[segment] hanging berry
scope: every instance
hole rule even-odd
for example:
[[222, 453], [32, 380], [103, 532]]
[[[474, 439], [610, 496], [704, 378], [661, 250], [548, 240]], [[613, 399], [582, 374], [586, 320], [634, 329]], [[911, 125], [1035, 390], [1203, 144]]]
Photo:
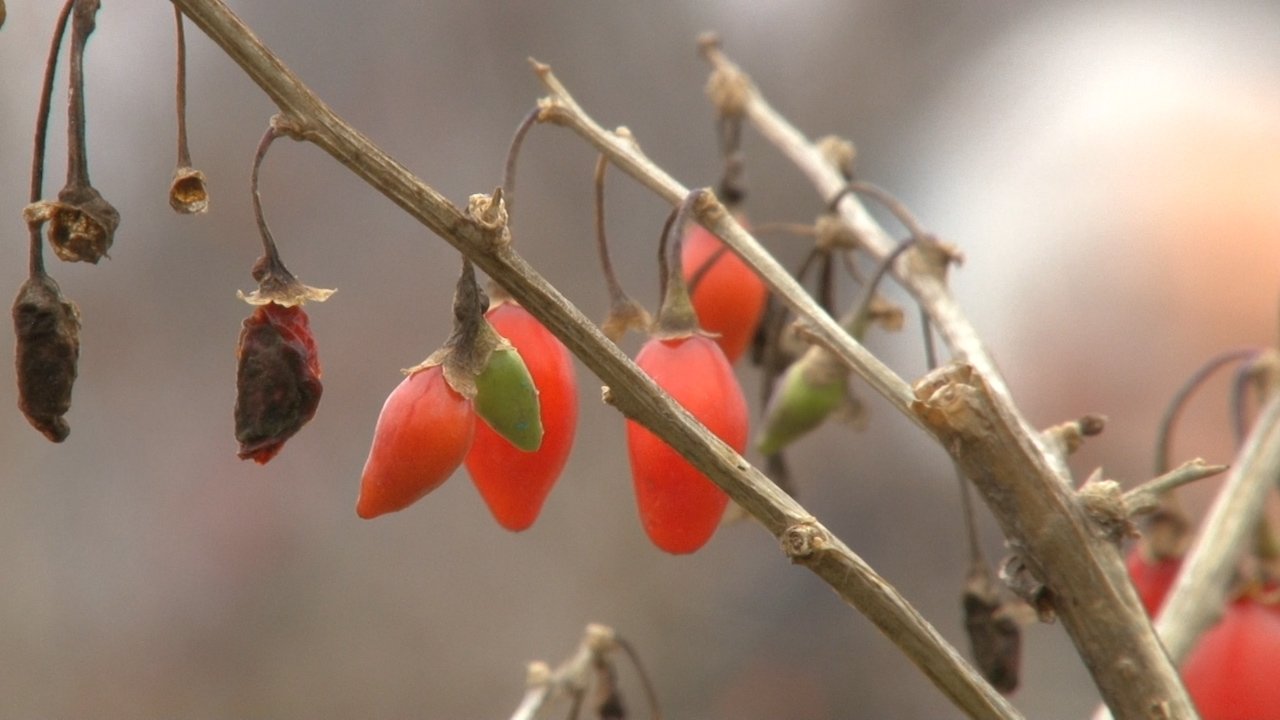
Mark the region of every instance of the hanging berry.
[[[683, 203], [678, 221], [667, 226], [661, 258], [665, 258], [666, 237], [674, 237], [673, 262], [664, 274], [666, 286], [654, 336], [643, 346], [635, 363], [676, 401], [737, 452], [744, 452], [749, 425], [745, 398], [721, 346], [701, 332], [681, 271], [680, 227], [699, 194], [696, 190]], [[666, 443], [639, 424], [629, 419], [626, 424], [628, 449], [639, 513], [646, 533], [658, 548], [674, 554], [693, 552], [706, 543], [715, 532], [729, 500], [726, 494]]]
[[[24, 213], [29, 232], [28, 255], [28, 278], [20, 288], [12, 308], [16, 339], [15, 348], [19, 408], [30, 423], [51, 441], [60, 443], [68, 437], [69, 426], [64, 417], [70, 408], [73, 385], [78, 371], [80, 316], [77, 306], [63, 296], [58, 285], [46, 272], [43, 256], [42, 231], [52, 204], [41, 202], [48, 123], [53, 84], [60, 47], [75, 0], [67, 0], [56, 23], [43, 81], [35, 132], [29, 204]], [[3, 18], [3, 5], [0, 1], [0, 23]]]
[[[12, 310], [16, 336], [16, 359], [20, 409], [31, 424], [53, 442], [62, 442], [69, 435], [69, 427], [63, 416], [70, 410], [72, 388], [76, 378], [79, 352], [79, 313], [76, 305], [64, 298], [56, 282], [41, 270], [32, 274], [20, 289]], [[34, 228], [32, 243], [38, 249], [40, 245], [39, 229]]]
[[473, 481], [497, 522], [508, 530], [519, 531], [530, 527], [536, 519], [551, 489], [567, 462], [576, 428], [578, 409], [576, 381], [570, 352], [548, 330], [514, 300], [501, 299], [485, 315], [493, 328], [513, 345], [525, 360], [537, 389], [543, 435], [540, 448], [526, 452], [484, 423], [477, 424], [474, 442], [466, 458], [466, 465]]
[[717, 237], [699, 224], [691, 224], [684, 238], [682, 257], [685, 280], [702, 329], [713, 334], [730, 362], [735, 362], [749, 346], [764, 313], [768, 290], [758, 275]]
[[282, 120], [276, 116], [262, 139], [255, 154], [251, 178], [251, 192], [255, 216], [263, 245], [264, 254], [254, 265], [252, 275], [260, 286], [250, 294], [238, 293], [240, 298], [256, 308], [244, 322], [237, 347], [237, 395], [234, 413], [236, 438], [239, 443], [239, 457], [265, 464], [281, 450], [284, 443], [314, 416], [322, 394], [321, 370], [308, 316], [301, 306], [305, 301], [325, 301], [334, 291], [305, 286], [284, 266], [262, 211], [258, 180], [260, 165], [272, 142], [281, 133]]
[[369, 519], [406, 508], [443, 483], [462, 462], [471, 445], [476, 425], [472, 402], [449, 386], [440, 365], [406, 370], [407, 376], [387, 398], [377, 420], [372, 446], [363, 470], [356, 510], [359, 517]]
[[470, 260], [465, 260], [454, 298], [454, 329], [446, 344], [417, 366], [405, 371], [408, 376], [386, 401], [376, 425], [373, 443], [362, 476], [356, 514], [367, 519], [404, 509], [443, 483], [467, 457], [478, 427], [488, 428], [506, 442], [529, 453], [540, 448], [544, 434], [538, 392], [518, 351], [484, 320], [489, 298], [478, 287]]
[[1256, 599], [1244, 598], [1231, 603], [1226, 609], [1221, 621], [1202, 636], [1182, 667], [1182, 674], [1187, 690], [1204, 720], [1256, 720], [1280, 717], [1280, 683], [1276, 682], [1275, 669], [1280, 663], [1280, 611]]

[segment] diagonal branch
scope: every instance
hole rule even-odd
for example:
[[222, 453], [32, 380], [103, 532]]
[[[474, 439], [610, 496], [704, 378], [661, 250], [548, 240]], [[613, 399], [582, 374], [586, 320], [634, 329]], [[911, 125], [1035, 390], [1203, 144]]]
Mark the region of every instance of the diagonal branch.
[[[307, 140], [322, 149], [466, 256], [502, 285], [610, 387], [614, 406], [664, 439], [783, 542], [787, 554], [822, 577], [842, 598], [865, 614], [959, 707], [974, 718], [1020, 718], [1008, 702], [986, 683], [918, 612], [874, 570], [810, 516], [808, 512], [676, 404], [644, 374], [583, 315], [503, 241], [503, 228], [460, 210], [332, 112], [219, 0], [172, 0], [190, 20], [224, 50], [278, 104], [295, 139]], [[858, 355], [868, 369], [878, 366], [881, 388], [901, 409], [909, 398], [907, 385], [862, 348], [851, 348], [845, 335], [829, 328], [839, 346]], [[822, 329], [831, 321], [828, 315], [807, 315]], [[713, 216], [724, 211], [714, 203], [704, 211]], [[680, 186], [663, 173], [668, 190]]]
[[[1099, 529], [1074, 498], [1065, 461], [1020, 414], [992, 358], [946, 286], [944, 273], [921, 263], [915, 251], [895, 262], [894, 273], [914, 296], [957, 356], [957, 364], [927, 377], [916, 385], [920, 417], [977, 487], [1036, 582], [1045, 585], [1055, 598], [1054, 604], [1103, 697], [1119, 718], [1149, 717], [1154, 708], [1161, 708], [1169, 718], [1193, 718], [1197, 716], [1174, 668], [1155, 635], [1127, 575], [1116, 545], [1099, 540]], [[717, 73], [733, 77], [740, 86], [745, 117], [805, 173], [825, 199], [836, 196], [848, 182], [816, 146], [771, 108], [747, 76], [721, 52], [713, 36], [701, 40], [702, 52]], [[851, 193], [843, 194], [839, 211], [875, 256], [885, 258], [896, 245]], [[754, 266], [753, 252], [737, 235], [722, 235], [728, 245]]]

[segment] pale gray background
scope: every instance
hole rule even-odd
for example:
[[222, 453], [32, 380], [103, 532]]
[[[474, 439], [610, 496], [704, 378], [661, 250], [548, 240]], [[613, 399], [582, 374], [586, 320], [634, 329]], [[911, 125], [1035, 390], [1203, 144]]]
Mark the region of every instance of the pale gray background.
[[[51, 271], [84, 312], [83, 349], [67, 443], [50, 445], [17, 412], [12, 382], [0, 385], [0, 717], [503, 718], [519, 702], [525, 661], [564, 658], [589, 620], [611, 624], [636, 643], [672, 718], [946, 718], [958, 715], [872, 627], [805, 571], [788, 566], [768, 535], [748, 523], [726, 528], [698, 555], [675, 559], [651, 549], [634, 516], [619, 417], [598, 403], [598, 381], [582, 371], [582, 428], [567, 470], [535, 528], [515, 536], [493, 524], [464, 472], [411, 510], [373, 522], [358, 521], [352, 504], [375, 418], [401, 367], [418, 362], [447, 335], [456, 254], [313, 147], [280, 142], [263, 168], [264, 204], [287, 264], [307, 283], [340, 289], [329, 303], [310, 307], [327, 384], [318, 417], [266, 468], [236, 460], [232, 428], [234, 348], [258, 244], [246, 187], [252, 152], [274, 108], [202, 34], [189, 27], [191, 136], [195, 161], [211, 178], [212, 212], [197, 219], [173, 215], [165, 199], [173, 162], [172, 13], [160, 0], [107, 0], [87, 56], [91, 177], [124, 216], [110, 260], [97, 267], [51, 264]], [[1270, 4], [974, 2], [401, 3], [236, 2], [251, 27], [342, 115], [456, 203], [497, 184], [510, 132], [540, 94], [524, 58], [547, 61], [604, 126], [629, 125], [652, 156], [687, 185], [714, 183], [717, 159], [695, 36], [714, 28], [775, 105], [810, 135], [837, 131], [859, 143], [861, 175], [898, 193], [929, 227], [964, 249], [968, 261], [954, 275], [958, 296], [994, 348], [1025, 411], [1039, 425], [1101, 411], [1113, 424], [1077, 458], [1081, 476], [1097, 464], [1127, 482], [1147, 475], [1153, 428], [1164, 400], [1199, 361], [1225, 346], [1275, 342], [1280, 216], [1280, 11]], [[797, 446], [793, 462], [804, 502], [960, 644], [957, 592], [965, 558], [951, 468], [917, 429], [873, 398], [869, 431], [828, 428]], [[593, 317], [605, 307], [591, 246], [590, 180], [595, 155], [563, 129], [535, 128], [522, 163], [517, 229], [520, 251]], [[0, 39], [0, 203], [3, 285], [15, 291], [25, 272], [24, 206], [34, 109], [56, 3], [12, 1]], [[1028, 630], [1024, 688], [1013, 699], [1031, 718], [1083, 718], [1097, 698], [1058, 626]], [[649, 304], [657, 295], [652, 246], [666, 208], [616, 173], [609, 194], [610, 227], [627, 286]], [[821, 204], [797, 172], [748, 132], [750, 212], [754, 220], [810, 220]], [[1223, 400], [1205, 399], [1177, 445], [1182, 456], [1230, 457]], [[909, 379], [924, 370], [914, 316], [900, 337], [873, 336], [870, 346]], [[46, 195], [61, 186], [65, 126], [55, 117]], [[800, 240], [769, 238], [770, 247], [792, 265], [805, 253]], [[984, 517], [988, 554], [999, 555], [999, 537]], [[753, 399], [757, 374], [740, 370]], [[628, 678], [634, 712], [644, 704]]]

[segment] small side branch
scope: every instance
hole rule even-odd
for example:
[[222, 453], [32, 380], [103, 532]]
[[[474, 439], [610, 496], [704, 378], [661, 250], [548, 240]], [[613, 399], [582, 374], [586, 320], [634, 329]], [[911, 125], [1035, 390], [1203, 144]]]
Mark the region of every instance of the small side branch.
[[[1155, 636], [1108, 530], [1094, 523], [1069, 488], [1064, 487], [1035, 444], [1022, 433], [1010, 406], [970, 365], [950, 365], [931, 373], [916, 384], [916, 411], [991, 507], [1015, 553], [1016, 583], [1034, 597], [1042, 616], [1054, 614], [1061, 618], [1108, 705], [1121, 718], [1159, 717], [1192, 718], [1197, 716], [1172, 664]], [[1163, 709], [1164, 715], [1152, 714], [1155, 708]]]

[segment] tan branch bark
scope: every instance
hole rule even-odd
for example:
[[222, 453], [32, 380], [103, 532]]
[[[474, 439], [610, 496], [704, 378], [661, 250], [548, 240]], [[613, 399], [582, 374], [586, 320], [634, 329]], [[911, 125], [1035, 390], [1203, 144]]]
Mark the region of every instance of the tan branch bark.
[[1280, 477], [1280, 395], [1270, 401], [1261, 413], [1201, 528], [1199, 537], [1184, 560], [1181, 571], [1157, 619], [1156, 627], [1171, 657], [1177, 662], [1184, 660], [1198, 636], [1219, 618], [1225, 595], [1237, 563], [1256, 528], [1267, 495]]
[[[974, 718], [1019, 718], [1019, 714], [874, 570], [812, 518], [809, 513], [677, 405], [595, 328], [594, 324], [502, 241], [502, 228], [487, 225], [458, 209], [331, 111], [219, 0], [173, 0], [188, 18], [225, 51], [278, 105], [294, 137], [317, 145], [469, 258], [513, 295], [610, 387], [614, 406], [660, 436], [709, 477], [781, 541], [790, 557], [820, 575], [840, 596], [867, 616], [961, 709]], [[901, 409], [909, 399], [907, 384], [835, 328], [828, 315], [811, 315], [811, 320], [879, 383], [877, 387]], [[660, 194], [673, 202], [684, 198], [684, 189], [659, 170], [637, 168], [632, 171], [650, 180], [644, 184], [665, 188]], [[712, 218], [723, 212], [715, 202], [703, 211]], [[790, 299], [799, 307], [809, 307], [799, 297]], [[758, 250], [756, 260], [763, 265], [766, 254]]]
[[1060, 616], [1108, 705], [1121, 718], [1191, 718], [1197, 715], [1160, 643], [1156, 639], [1119, 556], [1112, 537], [1088, 517], [1072, 491], [1059, 484], [1036, 446], [1023, 434], [1005, 399], [986, 384], [985, 378], [966, 365], [950, 365], [932, 373], [916, 384], [916, 411], [985, 498], [1001, 524], [1018, 562], [1030, 572], [1029, 578], [1015, 578], [1034, 602]]
[[[1070, 474], [1065, 461], [1018, 412], [992, 358], [952, 296], [940, 273], [922, 272], [912, 264], [912, 252], [895, 263], [894, 273], [923, 307], [962, 365], [931, 376], [916, 385], [918, 414], [981, 493], [1035, 580], [1050, 589], [1056, 610], [1109, 707], [1121, 718], [1193, 718], [1197, 716], [1176, 672], [1155, 635], [1127, 575], [1116, 545], [1100, 538], [1100, 528], [1084, 513], [1070, 486]], [[819, 149], [771, 108], [751, 82], [720, 50], [714, 39], [703, 39], [703, 52], [716, 71], [740, 75], [745, 91], [739, 101], [748, 120], [809, 176], [822, 197], [834, 197], [847, 182]], [[855, 198], [846, 195], [838, 209], [876, 257], [885, 258], [895, 244]], [[948, 403], [954, 393], [964, 417], [952, 417]], [[752, 263], [733, 236], [724, 236], [731, 248]]]

